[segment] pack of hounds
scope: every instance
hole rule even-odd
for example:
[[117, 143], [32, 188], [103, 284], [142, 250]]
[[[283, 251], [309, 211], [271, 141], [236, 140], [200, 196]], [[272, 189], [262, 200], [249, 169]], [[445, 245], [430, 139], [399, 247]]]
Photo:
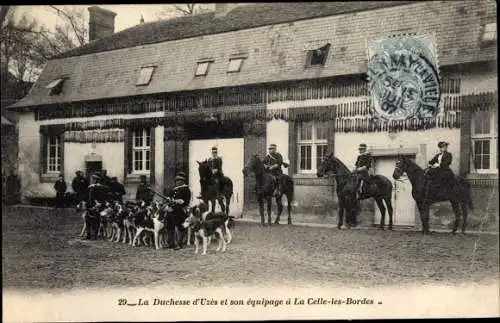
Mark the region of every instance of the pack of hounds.
[[[83, 201], [77, 205], [77, 210], [82, 211], [83, 226], [80, 235], [89, 239], [106, 239], [112, 242], [129, 244], [133, 247], [141, 244], [158, 249], [162, 249], [166, 242], [167, 213], [171, 212], [173, 200], [168, 199], [164, 202], [154, 201], [149, 204], [143, 201], [121, 203], [117, 201], [95, 202], [94, 207], [88, 207], [87, 202]], [[187, 245], [189, 246], [194, 237], [195, 254], [199, 253], [200, 239], [202, 243], [202, 255], [206, 254], [208, 246], [213, 238], [218, 239], [218, 246], [216, 252], [220, 251], [224, 252], [232, 239], [234, 226], [234, 217], [229, 216], [222, 212], [211, 212], [208, 205], [203, 201], [186, 209], [186, 217], [182, 224], [182, 228], [187, 230]], [[175, 239], [179, 239], [177, 233]]]

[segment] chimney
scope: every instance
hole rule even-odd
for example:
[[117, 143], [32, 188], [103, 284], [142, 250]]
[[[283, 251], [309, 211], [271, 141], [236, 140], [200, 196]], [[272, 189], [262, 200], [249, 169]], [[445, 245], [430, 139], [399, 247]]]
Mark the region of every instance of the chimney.
[[89, 15], [89, 42], [96, 40], [104, 38], [113, 35], [114, 31], [114, 22], [116, 13], [96, 6], [88, 7]]
[[240, 3], [242, 4], [236, 3], [216, 3], [215, 8], [215, 18], [222, 18], [235, 8], [241, 5], [246, 5], [246, 3]]

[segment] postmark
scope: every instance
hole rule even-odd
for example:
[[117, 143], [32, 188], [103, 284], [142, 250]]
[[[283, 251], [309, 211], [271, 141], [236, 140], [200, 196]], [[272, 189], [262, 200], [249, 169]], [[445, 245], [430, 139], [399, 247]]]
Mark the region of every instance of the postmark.
[[441, 98], [441, 90], [437, 59], [431, 38], [426, 36], [406, 36], [395, 38], [385, 39], [372, 43], [368, 49], [368, 79], [372, 100], [372, 113], [375, 117], [387, 121], [399, 121], [417, 118], [422, 119], [434, 118], [439, 112], [439, 106]]

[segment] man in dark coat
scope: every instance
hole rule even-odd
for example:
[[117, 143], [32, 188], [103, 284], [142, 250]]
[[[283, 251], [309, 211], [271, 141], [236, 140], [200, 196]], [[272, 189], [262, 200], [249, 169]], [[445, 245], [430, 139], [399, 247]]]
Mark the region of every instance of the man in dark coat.
[[64, 178], [63, 174], [60, 174], [58, 180], [54, 183], [54, 188], [56, 192], [55, 204], [55, 208], [64, 208], [65, 204], [65, 194], [67, 190], [67, 186], [65, 180], [64, 182]]
[[370, 183], [370, 176], [369, 171], [373, 164], [373, 158], [367, 150], [367, 144], [361, 143], [358, 148], [359, 154], [355, 163], [354, 173], [357, 173], [359, 177], [357, 197], [359, 200], [365, 197], [367, 193], [367, 189]]
[[19, 177], [14, 170], [12, 170], [5, 180], [6, 200], [7, 204], [15, 204], [20, 202], [20, 193], [21, 185]]
[[289, 165], [285, 163], [281, 154], [277, 152], [277, 144], [270, 144], [268, 148], [268, 153], [265, 157], [263, 161], [265, 169], [271, 173], [274, 177], [276, 188], [273, 195], [276, 196], [281, 196], [281, 177], [283, 174], [282, 167], [283, 165], [286, 169]]
[[87, 201], [88, 197], [88, 193], [89, 181], [83, 176], [83, 172], [81, 171], [77, 171], [76, 173], [76, 177], [73, 179], [72, 184], [72, 188], [76, 195], [76, 202], [78, 203], [82, 201]]
[[110, 181], [111, 181], [110, 177], [107, 176], [107, 170], [103, 169], [101, 172], [101, 181], [100, 183], [104, 185], [109, 187], [110, 185]]
[[117, 177], [112, 177], [110, 180], [110, 186], [109, 186], [112, 199], [121, 203], [123, 203], [123, 197], [126, 193], [124, 186], [120, 183], [118, 182]]
[[91, 207], [94, 206], [96, 200], [100, 202], [101, 203], [103, 203], [108, 200], [109, 196], [109, 187], [105, 185], [102, 184], [102, 179], [99, 175], [93, 174], [92, 177], [94, 183], [89, 186], [89, 203]]
[[145, 201], [148, 205], [152, 202], [154, 195], [151, 191], [149, 184], [147, 182], [147, 178], [145, 175], [141, 175], [140, 178], [140, 182], [137, 188], [136, 195], [136, 201]]
[[[184, 238], [186, 229], [182, 225], [188, 215], [187, 212], [187, 208], [191, 200], [191, 192], [186, 182], [185, 177], [177, 175], [175, 179], [175, 186], [168, 192], [167, 196], [173, 199], [173, 202], [167, 213], [167, 222], [166, 226], [167, 230], [167, 240], [168, 248], [180, 249], [185, 243]], [[179, 238], [176, 242], [175, 235], [176, 227], [179, 233]]]
[[442, 182], [446, 184], [450, 184], [455, 178], [453, 171], [449, 168], [452, 162], [452, 154], [447, 151], [449, 143], [442, 141], [437, 144], [440, 152], [433, 157], [429, 162], [429, 167], [426, 171], [427, 176], [433, 181]]

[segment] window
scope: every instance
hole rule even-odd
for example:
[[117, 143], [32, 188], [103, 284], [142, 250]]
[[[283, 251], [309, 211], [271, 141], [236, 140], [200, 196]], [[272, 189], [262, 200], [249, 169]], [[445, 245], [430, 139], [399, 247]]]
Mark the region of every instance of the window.
[[489, 110], [484, 110], [476, 111], [473, 116], [471, 134], [472, 143], [473, 163], [474, 170], [480, 173], [498, 173], [497, 144], [498, 134], [497, 111]]
[[149, 67], [145, 67], [141, 68], [140, 74], [138, 79], [136, 85], [147, 85], [150, 83], [155, 67], [151, 66]]
[[61, 171], [62, 149], [61, 141], [59, 136], [51, 135], [46, 137], [47, 143], [47, 173], [58, 173]]
[[241, 69], [241, 67], [245, 58], [241, 58], [233, 58], [229, 60], [229, 65], [227, 71], [228, 73], [233, 72], [239, 72]]
[[315, 173], [320, 166], [327, 152], [327, 122], [304, 122], [299, 124], [297, 128], [298, 168], [300, 173]]
[[132, 172], [135, 173], [148, 173], [151, 168], [151, 144], [150, 129], [138, 129], [134, 131], [132, 141], [133, 139], [132, 154], [132, 163], [133, 167]]
[[497, 31], [496, 24], [497, 26], [496, 22], [492, 22], [494, 23], [490, 23], [483, 25], [483, 27], [481, 41], [487, 43], [496, 41], [497, 37], [496, 33]]
[[306, 67], [319, 66], [323, 66], [325, 65], [329, 50], [330, 46], [330, 44], [329, 43], [324, 46], [316, 49], [310, 50], [307, 53], [307, 58]]
[[208, 68], [211, 62], [207, 62], [209, 61], [205, 62], [198, 62], [198, 64], [195, 72], [195, 76], [206, 76], [208, 72]]
[[63, 85], [65, 80], [64, 78], [60, 78], [53, 81], [46, 86], [47, 89], [49, 89], [49, 95], [57, 95], [61, 93], [63, 89]]

